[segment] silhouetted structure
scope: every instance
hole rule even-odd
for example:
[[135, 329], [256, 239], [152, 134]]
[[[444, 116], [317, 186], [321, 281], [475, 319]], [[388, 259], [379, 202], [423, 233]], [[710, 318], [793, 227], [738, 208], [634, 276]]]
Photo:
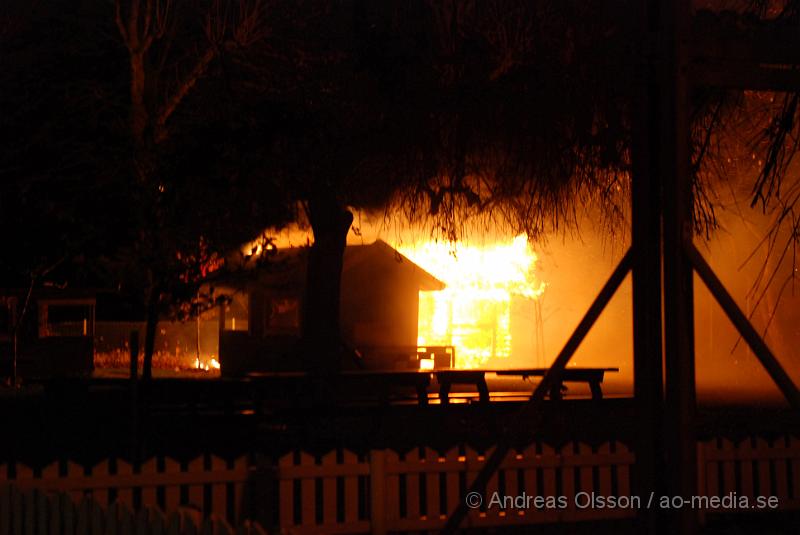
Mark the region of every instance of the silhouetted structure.
[[[408, 368], [410, 358], [416, 354], [419, 292], [442, 290], [444, 284], [384, 242], [379, 240], [369, 245], [349, 246], [345, 249], [340, 312], [342, 331], [342, 355], [360, 355], [363, 367], [371, 369], [387, 369]], [[238, 281], [226, 281], [222, 292], [232, 294], [232, 301], [220, 308], [220, 336], [219, 352], [223, 375], [233, 375], [251, 371], [286, 371], [303, 369], [303, 363], [300, 347], [304, 309], [308, 248], [282, 250], [266, 265], [259, 267], [256, 275]], [[344, 366], [352, 365], [352, 359], [345, 356]]]
[[94, 290], [44, 288], [33, 291], [29, 297], [27, 289], [10, 289], [0, 290], [0, 375], [5, 376], [15, 375], [26, 378], [40, 378], [89, 374], [93, 369], [94, 333], [96, 298]]

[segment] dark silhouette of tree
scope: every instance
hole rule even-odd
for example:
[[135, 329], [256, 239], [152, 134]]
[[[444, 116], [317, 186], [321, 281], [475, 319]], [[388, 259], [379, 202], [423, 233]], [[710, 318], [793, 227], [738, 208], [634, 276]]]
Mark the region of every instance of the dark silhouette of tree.
[[[404, 142], [398, 127], [407, 123], [399, 120], [402, 101], [394, 102], [398, 95], [365, 61], [367, 43], [358, 40], [365, 37], [358, 3], [316, 1], [307, 3], [279, 2], [271, 6], [268, 38], [256, 44], [253, 51], [243, 56], [232, 54], [226, 72], [237, 99], [253, 123], [243, 143], [261, 152], [261, 157], [248, 164], [253, 174], [280, 187], [288, 200], [296, 204], [313, 230], [314, 240], [309, 256], [303, 323], [303, 352], [309, 368], [316, 371], [330, 371], [338, 367], [342, 350], [338, 318], [341, 272], [346, 236], [353, 220], [352, 208], [378, 208], [386, 205], [395, 186], [392, 175], [381, 173], [374, 163]], [[407, 106], [404, 112], [413, 113], [414, 108]]]
[[[536, 238], [575, 224], [581, 211], [598, 207], [609, 230], [619, 229], [627, 214], [633, 101], [643, 62], [631, 3], [498, 0], [483, 2], [435, 0], [412, 2], [309, 2], [300, 7], [278, 4], [270, 37], [241, 70], [247, 80], [260, 79], [249, 99], [283, 109], [283, 134], [268, 146], [278, 156], [269, 170], [287, 189], [287, 195], [300, 202], [315, 236], [310, 255], [305, 334], [322, 367], [335, 367], [338, 338], [338, 275], [352, 208], [400, 209], [412, 223], [427, 225], [434, 236], [457, 241], [467, 220], [477, 218]], [[708, 236], [716, 227], [714, 181], [724, 180], [726, 157], [718, 141], [745, 104], [741, 92], [699, 88], [692, 90], [691, 168], [695, 201], [694, 220], [696, 233]], [[754, 192], [755, 200], [772, 191], [770, 173], [787, 176], [785, 164], [797, 148], [781, 144], [780, 132], [797, 123], [779, 118], [796, 113], [796, 99], [787, 96], [786, 105], [767, 110], [768, 143], [761, 143], [768, 165]]]
[[[128, 163], [139, 220], [136, 226], [139, 232], [132, 253], [135, 266], [143, 268], [147, 318], [144, 353], [143, 378], [150, 378], [157, 320], [176, 293], [174, 286], [178, 281], [197, 284], [202, 278], [205, 263], [214, 259], [203, 257], [218, 244], [210, 244], [205, 219], [197, 219], [197, 181], [181, 182], [177, 177], [186, 175], [173, 164], [177, 160], [186, 161], [178, 156], [175, 142], [176, 130], [189, 127], [190, 121], [179, 122], [175, 117], [225, 50], [248, 47], [261, 38], [264, 13], [262, 3], [257, 0], [231, 3], [215, 0], [193, 3], [174, 2], [170, 0], [116, 0], [115, 5], [115, 22], [128, 56], [129, 72], [129, 137], [131, 145]], [[219, 204], [220, 212], [232, 207]], [[202, 214], [215, 220], [212, 214]]]
[[[2, 146], [2, 233], [10, 254], [2, 258], [4, 285], [21, 286], [41, 282], [43, 277], [73, 285], [110, 287], [143, 304], [147, 314], [145, 377], [150, 375], [156, 323], [160, 315], [187, 310], [176, 305], [193, 299], [204, 276], [224, 252], [239, 245], [263, 229], [286, 218], [285, 204], [266, 183], [247, 184], [239, 172], [241, 150], [232, 139], [242, 127], [228, 112], [224, 85], [219, 83], [219, 56], [229, 50], [246, 47], [257, 36], [254, 19], [262, 16], [258, 3], [240, 4], [235, 12], [225, 11], [220, 3], [180, 4], [165, 2], [134, 2], [122, 5], [86, 3], [55, 2], [37, 3], [32, 10], [23, 2], [7, 2], [2, 37], [2, 126], [10, 141]], [[125, 33], [120, 37], [120, 20]]]
[[[122, 231], [118, 219], [120, 195], [109, 178], [102, 178], [97, 169], [99, 160], [108, 163], [105, 173], [112, 177], [115, 172], [111, 146], [116, 138], [109, 110], [113, 105], [116, 80], [105, 72], [106, 66], [119, 59], [118, 50], [101, 34], [89, 39], [80, 22], [60, 16], [65, 3], [25, 2], [5, 2], [3, 6], [0, 51], [2, 70], [0, 74], [0, 126], [6, 140], [0, 148], [0, 209], [2, 240], [9, 253], [2, 257], [3, 284], [27, 286], [28, 278], [38, 278], [45, 272], [58, 280], [73, 279], [77, 283], [91, 283], [95, 274], [86, 264], [86, 258], [108, 246], [112, 234]], [[99, 144], [98, 139], [106, 140], [108, 144]]]
[[[339, 279], [345, 240], [354, 209], [402, 211], [412, 223], [427, 225], [435, 237], [457, 240], [467, 219], [481, 218], [535, 238], [572, 224], [583, 207], [596, 204], [611, 223], [625, 219], [630, 161], [632, 93], [640, 58], [628, 2], [526, 0], [305, 1], [219, 1], [119, 0], [111, 4], [40, 2], [28, 11], [20, 1], [3, 4], [8, 13], [0, 27], [3, 130], [14, 134], [2, 148], [2, 206], [5, 241], [14, 252], [3, 268], [27, 280], [56, 264], [82, 265], [64, 272], [85, 274], [99, 267], [129, 293], [139, 295], [147, 308], [146, 356], [152, 353], [157, 318], [170, 308], [171, 301], [192, 295], [213, 257], [271, 224], [303, 216], [313, 229], [303, 331], [311, 368], [333, 370], [339, 361]], [[709, 232], [714, 223], [714, 200], [707, 185], [722, 174], [725, 156], [719, 149], [719, 136], [744, 107], [740, 93], [700, 90], [693, 92], [692, 164], [698, 232]], [[765, 202], [779, 198], [780, 180], [789, 174], [798, 101], [792, 95], [764, 112], [763, 136], [757, 144], [766, 161], [752, 197]], [[786, 222], [794, 221], [792, 195], [782, 198]], [[786, 25], [794, 23], [797, 10], [785, 10]]]
[[290, 3], [273, 5], [269, 38], [257, 44], [255, 53], [236, 63], [235, 85], [242, 100], [254, 103], [252, 111], [259, 122], [274, 121], [274, 109], [280, 109], [280, 135], [271, 139], [264, 149], [271, 157], [268, 173], [278, 177], [288, 196], [300, 204], [315, 236], [309, 259], [304, 328], [307, 355], [316, 369], [333, 369], [340, 363], [338, 312], [342, 256], [354, 209], [403, 209], [411, 221], [430, 225], [435, 235], [458, 240], [462, 223], [472, 217], [489, 217], [535, 237], [563, 223], [590, 196], [605, 200], [610, 212], [618, 211], [626, 190], [628, 140], [625, 120], [631, 70], [620, 57], [626, 45], [626, 29], [603, 3], [495, 1], [490, 2], [305, 2], [301, 9]]

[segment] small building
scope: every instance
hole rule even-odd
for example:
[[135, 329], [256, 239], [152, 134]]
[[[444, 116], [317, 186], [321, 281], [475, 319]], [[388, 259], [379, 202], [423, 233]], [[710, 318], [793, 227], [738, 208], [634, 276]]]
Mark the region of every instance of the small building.
[[[344, 253], [341, 287], [340, 317], [343, 342], [351, 352], [360, 355], [361, 366], [368, 369], [392, 369], [418, 367], [417, 346], [417, 332], [420, 291], [436, 291], [444, 288], [444, 284], [383, 241], [379, 240], [369, 245], [347, 246]], [[217, 291], [231, 296], [231, 301], [220, 307], [219, 357], [223, 375], [235, 375], [252, 371], [286, 371], [302, 369], [299, 348], [305, 292], [308, 248], [297, 248], [279, 251], [263, 265], [236, 281], [232, 279], [217, 287]]]
[[50, 288], [34, 290], [28, 298], [28, 289], [10, 289], [0, 290], [0, 376], [11, 376], [14, 368], [15, 340], [16, 336], [16, 373], [21, 378], [46, 378], [62, 376], [89, 375], [93, 369], [94, 338], [96, 299], [95, 292], [90, 290]]

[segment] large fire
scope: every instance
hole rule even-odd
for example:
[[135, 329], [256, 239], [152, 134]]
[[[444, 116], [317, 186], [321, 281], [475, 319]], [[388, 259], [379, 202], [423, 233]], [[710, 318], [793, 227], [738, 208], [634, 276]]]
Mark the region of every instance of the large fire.
[[512, 355], [512, 311], [517, 303], [529, 303], [539, 298], [545, 290], [545, 283], [537, 279], [534, 272], [538, 255], [530, 249], [526, 235], [520, 235], [510, 241], [498, 242], [480, 247], [468, 244], [452, 244], [445, 242], [421, 242], [411, 245], [397, 245], [400, 252], [448, 285], [442, 292], [420, 292], [418, 345], [451, 345], [456, 347], [456, 366], [460, 368], [474, 368], [484, 366], [491, 362], [498, 364]]

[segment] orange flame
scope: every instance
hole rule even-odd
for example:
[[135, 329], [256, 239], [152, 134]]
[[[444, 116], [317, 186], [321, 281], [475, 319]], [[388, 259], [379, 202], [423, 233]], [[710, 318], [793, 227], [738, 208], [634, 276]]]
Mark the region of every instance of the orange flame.
[[527, 236], [523, 234], [509, 241], [495, 243], [487, 246], [457, 245], [454, 251], [451, 244], [440, 242], [423, 242], [407, 246], [397, 246], [399, 251], [448, 285], [442, 292], [420, 292], [418, 345], [452, 345], [456, 347], [456, 366], [460, 368], [474, 368], [486, 365], [490, 359], [507, 358], [511, 355], [511, 317], [512, 299], [536, 300], [545, 292], [546, 284], [535, 277], [534, 270], [538, 256], [529, 248]]
[[220, 368], [220, 364], [218, 360], [212, 355], [208, 360], [200, 360], [200, 358], [195, 358], [195, 369], [204, 371], [219, 370]]

